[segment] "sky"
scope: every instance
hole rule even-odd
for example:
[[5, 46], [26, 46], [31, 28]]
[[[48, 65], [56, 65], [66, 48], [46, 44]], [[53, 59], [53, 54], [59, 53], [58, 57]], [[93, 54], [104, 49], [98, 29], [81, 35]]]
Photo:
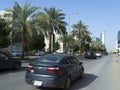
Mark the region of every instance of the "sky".
[[[30, 2], [31, 4], [31, 6], [37, 6], [42, 8], [47, 7], [55, 7], [56, 9], [60, 9], [64, 11], [62, 12], [66, 14], [66, 18], [65, 20], [69, 25], [68, 24], [67, 29], [69, 29], [68, 27], [74, 24], [77, 24], [80, 20], [86, 25], [88, 25], [88, 29], [92, 34], [93, 37], [100, 37], [100, 33], [104, 31], [105, 31], [105, 45], [108, 51], [110, 51], [116, 48], [117, 36], [119, 30], [120, 32], [120, 0], [5, 0], [1, 0], [0, 5], [0, 10], [3, 10], [8, 8], [12, 8], [14, 5], [15, 1], [17, 1], [19, 4], [24, 5], [26, 1]], [[70, 28], [70, 32], [72, 29], [73, 28]], [[70, 24], [69, 22], [70, 20]]]

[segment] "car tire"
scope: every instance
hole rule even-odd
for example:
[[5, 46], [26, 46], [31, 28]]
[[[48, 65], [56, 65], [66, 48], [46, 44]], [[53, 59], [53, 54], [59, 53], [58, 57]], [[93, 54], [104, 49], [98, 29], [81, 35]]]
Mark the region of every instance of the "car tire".
[[63, 90], [69, 90], [71, 84], [71, 80], [69, 76], [66, 81], [65, 86]]
[[96, 59], [96, 57], [93, 58]]

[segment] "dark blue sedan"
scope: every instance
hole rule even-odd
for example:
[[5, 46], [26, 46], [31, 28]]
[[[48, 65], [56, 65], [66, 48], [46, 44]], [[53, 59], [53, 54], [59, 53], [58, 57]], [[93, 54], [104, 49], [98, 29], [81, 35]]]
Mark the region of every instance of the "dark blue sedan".
[[74, 56], [65, 54], [50, 54], [43, 56], [28, 65], [25, 79], [27, 83], [38, 87], [43, 87], [58, 88], [69, 89], [71, 82], [77, 79], [82, 77], [84, 72], [84, 68], [82, 64], [82, 62], [80, 62], [78, 58]]

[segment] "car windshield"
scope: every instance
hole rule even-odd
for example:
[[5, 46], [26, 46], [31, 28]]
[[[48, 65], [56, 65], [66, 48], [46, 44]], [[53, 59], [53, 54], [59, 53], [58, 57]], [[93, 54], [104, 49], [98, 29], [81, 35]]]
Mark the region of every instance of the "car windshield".
[[35, 62], [48, 63], [58, 63], [60, 61], [60, 57], [58, 56], [44, 56], [40, 58]]

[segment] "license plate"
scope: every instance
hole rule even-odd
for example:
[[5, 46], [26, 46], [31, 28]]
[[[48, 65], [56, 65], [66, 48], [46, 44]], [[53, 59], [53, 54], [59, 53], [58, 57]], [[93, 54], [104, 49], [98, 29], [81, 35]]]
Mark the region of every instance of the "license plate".
[[42, 81], [34, 81], [34, 85], [37, 86], [41, 86], [42, 85]]

